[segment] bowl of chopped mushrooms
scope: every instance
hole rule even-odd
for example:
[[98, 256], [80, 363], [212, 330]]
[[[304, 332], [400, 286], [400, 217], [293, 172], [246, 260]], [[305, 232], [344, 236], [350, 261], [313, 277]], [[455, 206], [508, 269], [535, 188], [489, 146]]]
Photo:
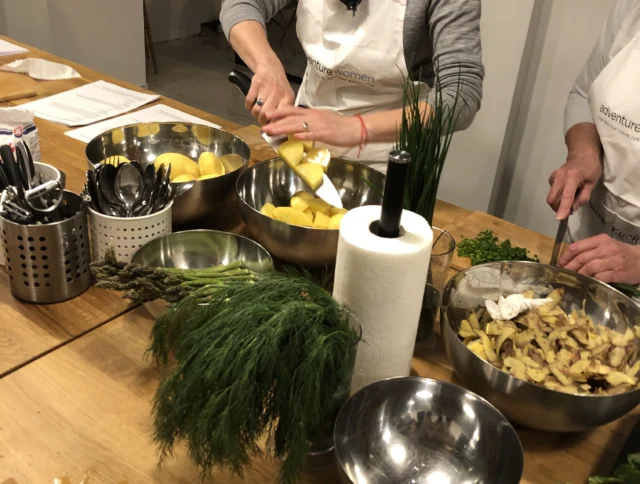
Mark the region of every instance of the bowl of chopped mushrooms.
[[459, 273], [450, 280], [443, 294], [442, 307], [442, 330], [447, 353], [456, 372], [470, 390], [486, 398], [513, 422], [534, 429], [559, 432], [580, 431], [606, 424], [633, 410], [640, 401], [640, 306], [614, 288], [588, 277], [559, 268], [532, 262], [497, 262], [472, 267]]

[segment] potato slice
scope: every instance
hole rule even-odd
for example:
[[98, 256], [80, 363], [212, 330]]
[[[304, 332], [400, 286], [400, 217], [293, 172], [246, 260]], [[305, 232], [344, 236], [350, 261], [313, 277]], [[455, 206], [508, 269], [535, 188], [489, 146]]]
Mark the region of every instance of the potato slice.
[[198, 162], [199, 171], [201, 176], [208, 175], [221, 176], [225, 174], [225, 168], [222, 162], [214, 153], [208, 152], [204, 152], [200, 154]]
[[276, 207], [271, 203], [267, 202], [268, 203], [265, 203], [260, 211], [262, 214], [268, 217], [273, 218], [273, 212]]
[[315, 142], [314, 141], [304, 140], [298, 140], [293, 136], [295, 135], [288, 135], [288, 141], [293, 141], [297, 142], [302, 143], [305, 152], [308, 152], [314, 149]]
[[301, 197], [295, 196], [291, 198], [290, 202], [290, 206], [293, 208], [302, 212], [305, 212], [308, 208], [309, 210], [309, 204]]
[[328, 203], [321, 199], [317, 198], [313, 198], [304, 200], [309, 204], [310, 209], [313, 211], [314, 215], [319, 212], [326, 214], [324, 215], [332, 216], [330, 212], [331, 207]]
[[312, 208], [308, 208], [304, 210], [303, 213], [307, 214], [312, 220], [315, 218], [313, 211], [310, 209]]
[[219, 176], [220, 175], [211, 174], [209, 175], [203, 175], [197, 178], [197, 180], [205, 180], [209, 179], [218, 178]]
[[283, 161], [294, 170], [297, 166], [301, 164], [304, 154], [304, 147], [301, 141], [295, 140], [291, 140], [283, 143], [278, 149], [278, 154]]
[[347, 209], [341, 208], [337, 208], [332, 206], [330, 209], [329, 215], [333, 216], [336, 215], [341, 214], [345, 214], [349, 211]]
[[174, 178], [173, 176], [170, 183], [183, 183], [193, 181], [197, 178], [190, 174], [184, 174]]
[[293, 168], [295, 173], [313, 190], [315, 190], [322, 185], [323, 181], [323, 177], [324, 173], [322, 167], [318, 165], [310, 163], [301, 163]]
[[306, 214], [300, 211], [290, 207], [276, 207], [272, 213], [274, 219], [288, 224], [306, 227], [312, 227], [313, 223], [312, 219]]
[[313, 149], [309, 150], [304, 160], [306, 162], [320, 165], [325, 173], [327, 172], [330, 164], [331, 159], [331, 155], [329, 151], [325, 148], [317, 149]]
[[321, 212], [317, 212], [315, 216], [313, 227], [315, 228], [322, 229], [328, 229], [329, 227], [330, 221], [330, 217]]
[[340, 228], [341, 221], [344, 216], [344, 214], [339, 214], [331, 217], [330, 220], [328, 227], [331, 230], [336, 230]]
[[158, 170], [163, 165], [171, 166], [171, 176], [172, 182], [175, 177], [187, 174], [193, 176], [194, 179], [200, 176], [198, 165], [195, 161], [179, 153], [163, 153], [157, 157], [154, 163], [155, 169]]
[[146, 124], [139, 125], [136, 129], [138, 137], [143, 137], [152, 136], [158, 134], [160, 130], [160, 126], [159, 123], [150, 123]]

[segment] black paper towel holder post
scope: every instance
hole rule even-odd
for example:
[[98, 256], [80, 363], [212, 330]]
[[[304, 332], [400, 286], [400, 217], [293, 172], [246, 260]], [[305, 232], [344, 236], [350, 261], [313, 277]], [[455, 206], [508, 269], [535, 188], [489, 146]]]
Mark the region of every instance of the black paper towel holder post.
[[402, 235], [401, 218], [404, 205], [404, 197], [411, 160], [411, 156], [408, 152], [402, 151], [390, 151], [384, 190], [380, 220], [372, 223], [370, 227], [371, 232], [380, 237], [387, 238], [396, 238]]

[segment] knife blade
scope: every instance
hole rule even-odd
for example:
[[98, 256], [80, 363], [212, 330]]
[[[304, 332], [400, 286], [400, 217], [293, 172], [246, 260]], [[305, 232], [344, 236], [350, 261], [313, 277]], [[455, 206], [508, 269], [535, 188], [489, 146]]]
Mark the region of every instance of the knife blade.
[[[341, 209], [343, 208], [341, 197], [335, 186], [325, 173], [323, 176], [323, 182], [315, 191], [307, 185], [310, 190], [317, 196], [332, 206]], [[234, 70], [229, 74], [228, 79], [232, 84], [236, 85], [245, 96], [247, 95], [251, 84], [251, 77], [237, 70]], [[265, 140], [277, 154], [279, 148], [284, 142], [288, 140], [288, 136], [272, 137], [261, 131], [261, 135]]]
[[550, 266], [556, 266], [567, 228], [568, 222], [568, 217], [561, 221], [558, 228], [550, 262]]

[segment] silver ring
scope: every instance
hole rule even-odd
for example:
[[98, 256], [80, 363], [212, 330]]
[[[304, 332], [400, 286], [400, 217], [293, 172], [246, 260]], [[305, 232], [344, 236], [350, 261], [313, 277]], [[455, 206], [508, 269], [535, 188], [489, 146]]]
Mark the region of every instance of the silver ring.
[[262, 99], [259, 98], [257, 99], [255, 104], [259, 106], [263, 106], [264, 102]]
[[301, 123], [303, 124], [304, 131], [307, 132], [309, 131], [309, 127], [307, 123], [305, 122]]

